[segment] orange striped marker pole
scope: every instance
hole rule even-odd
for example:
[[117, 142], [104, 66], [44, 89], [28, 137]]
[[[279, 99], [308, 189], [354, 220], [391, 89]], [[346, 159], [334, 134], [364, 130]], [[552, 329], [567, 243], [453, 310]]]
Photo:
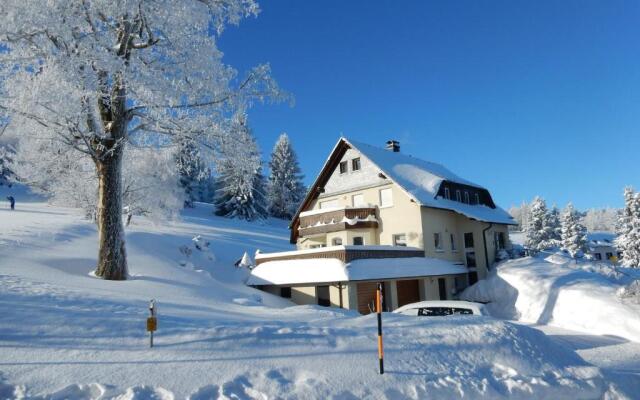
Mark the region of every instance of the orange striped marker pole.
[[379, 367], [379, 373], [384, 375], [384, 354], [383, 347], [382, 324], [382, 314], [381, 316], [382, 308], [382, 283], [378, 283], [377, 287], [376, 298], [376, 310], [377, 314], [378, 334], [378, 345]]

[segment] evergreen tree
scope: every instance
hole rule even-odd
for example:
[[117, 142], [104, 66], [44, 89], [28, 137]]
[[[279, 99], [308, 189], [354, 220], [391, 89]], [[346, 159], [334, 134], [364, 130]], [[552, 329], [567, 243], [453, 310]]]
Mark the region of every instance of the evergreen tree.
[[573, 257], [575, 257], [585, 253], [587, 249], [587, 232], [585, 227], [580, 222], [580, 214], [575, 209], [571, 203], [569, 203], [562, 214], [561, 225], [561, 238], [562, 248], [567, 251]]
[[298, 162], [297, 157], [292, 147], [287, 134], [283, 132], [278, 139], [274, 147], [269, 164], [270, 172], [267, 195], [269, 212], [274, 217], [285, 219], [291, 219], [296, 211], [305, 194], [305, 188], [302, 181], [303, 177]]
[[217, 165], [217, 178], [215, 200], [216, 215], [249, 220], [267, 217], [267, 211], [265, 189], [265, 179], [262, 173], [261, 156], [258, 146], [246, 122], [246, 116], [242, 115], [235, 118], [232, 124], [230, 137], [221, 144], [219, 161]]
[[526, 236], [525, 245], [534, 254], [540, 251], [551, 248], [557, 245], [557, 240], [554, 239], [554, 233], [553, 229], [550, 225], [549, 213], [546, 206], [545, 200], [537, 196], [530, 205], [530, 207], [527, 228], [525, 232]]
[[632, 188], [628, 187], [624, 191], [625, 205], [621, 213], [618, 228], [618, 236], [616, 240], [616, 244], [618, 248], [623, 254], [622, 262], [623, 266], [640, 268], [640, 194], [634, 192]]
[[207, 189], [208, 179], [210, 172], [206, 166], [201, 156], [199, 147], [197, 143], [190, 139], [184, 138], [178, 144], [178, 150], [175, 156], [176, 165], [179, 176], [179, 182], [185, 193], [184, 207], [193, 207], [195, 201], [205, 201]]
[[549, 212], [548, 217], [548, 223], [551, 230], [551, 239], [555, 241], [558, 244], [560, 244], [562, 237], [562, 228], [561, 223], [560, 212], [557, 206], [553, 205]]

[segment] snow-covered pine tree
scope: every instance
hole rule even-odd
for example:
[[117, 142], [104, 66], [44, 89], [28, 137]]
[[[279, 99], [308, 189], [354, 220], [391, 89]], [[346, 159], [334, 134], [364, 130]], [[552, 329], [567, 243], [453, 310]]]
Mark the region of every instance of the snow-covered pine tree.
[[[282, 93], [270, 75], [269, 65], [262, 65], [253, 69], [243, 78], [239, 78], [235, 70], [222, 62], [223, 53], [217, 48], [218, 38], [227, 24], [238, 24], [243, 18], [259, 14], [259, 7], [254, 0], [139, 0], [134, 2], [106, 0], [76, 1], [43, 1], [1, 0], [0, 5], [0, 120], [7, 121], [15, 131], [30, 133], [21, 137], [20, 142], [29, 141], [56, 143], [75, 152], [76, 157], [88, 160], [93, 169], [93, 177], [98, 183], [97, 220], [99, 239], [96, 275], [111, 280], [127, 279], [127, 267], [124, 228], [121, 218], [123, 191], [123, 159], [126, 146], [133, 140], [156, 144], [171, 138], [188, 137], [212, 144], [219, 139], [219, 130], [209, 128], [226, 125], [230, 113], [255, 101], [283, 99]], [[60, 146], [49, 146], [42, 150], [50, 152]]]
[[216, 215], [249, 220], [267, 217], [267, 207], [265, 189], [265, 179], [262, 173], [262, 167], [261, 154], [257, 144], [247, 124], [246, 115], [238, 115], [231, 124], [232, 135], [220, 145], [220, 155], [216, 166], [217, 174], [217, 185], [214, 202]]
[[297, 157], [292, 147], [287, 133], [282, 133], [279, 137], [274, 147], [269, 164], [270, 171], [267, 195], [269, 214], [277, 218], [291, 219], [295, 213], [301, 201], [303, 200], [306, 190], [302, 181], [303, 177], [298, 162]]
[[185, 195], [184, 207], [194, 207], [194, 202], [199, 201], [204, 201], [207, 191], [208, 179], [210, 175], [210, 171], [207, 167], [202, 157], [198, 143], [191, 139], [185, 138], [181, 138], [178, 143], [178, 149], [175, 156], [175, 160], [178, 173], [180, 186], [184, 189]]
[[551, 239], [555, 241], [556, 245], [560, 244], [562, 237], [562, 230], [560, 214], [558, 207], [554, 204], [549, 211], [548, 216], [548, 224], [551, 229]]
[[557, 241], [553, 237], [554, 233], [552, 228], [549, 224], [549, 215], [544, 198], [536, 197], [530, 205], [527, 227], [525, 233], [525, 246], [534, 254], [540, 251], [551, 248], [557, 245]]
[[561, 222], [561, 238], [562, 248], [567, 251], [573, 257], [579, 256], [582, 252], [583, 255], [587, 250], [587, 232], [585, 227], [580, 222], [580, 215], [570, 202], [562, 213]]
[[624, 191], [625, 205], [620, 216], [620, 220], [618, 226], [618, 235], [616, 242], [618, 250], [622, 252], [622, 265], [629, 267], [640, 268], [640, 193], [634, 192], [632, 188], [628, 187]]

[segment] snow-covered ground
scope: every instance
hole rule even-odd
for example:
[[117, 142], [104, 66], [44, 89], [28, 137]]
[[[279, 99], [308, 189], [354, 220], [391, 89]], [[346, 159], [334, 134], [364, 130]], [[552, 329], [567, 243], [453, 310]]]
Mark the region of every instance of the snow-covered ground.
[[[121, 399], [222, 398], [245, 399], [284, 398], [352, 399], [357, 398], [552, 398], [591, 399], [626, 392], [626, 387], [611, 384], [606, 373], [584, 361], [573, 349], [530, 327], [485, 317], [417, 318], [385, 313], [386, 374], [377, 375], [375, 316], [315, 306], [295, 306], [284, 300], [242, 285], [246, 273], [232, 265], [245, 252], [290, 250], [285, 222], [275, 221], [260, 224], [216, 218], [205, 205], [185, 212], [181, 221], [157, 222], [137, 217], [126, 231], [131, 279], [119, 283], [92, 278], [97, 242], [95, 227], [76, 210], [18, 201], [16, 211], [11, 212], [0, 202], [0, 398], [75, 399], [117, 398]], [[149, 350], [145, 324], [149, 299], [158, 300], [159, 325], [154, 348]], [[196, 249], [192, 237], [200, 235], [199, 246], [211, 242], [204, 252]], [[0, 201], [7, 195], [0, 187]]]

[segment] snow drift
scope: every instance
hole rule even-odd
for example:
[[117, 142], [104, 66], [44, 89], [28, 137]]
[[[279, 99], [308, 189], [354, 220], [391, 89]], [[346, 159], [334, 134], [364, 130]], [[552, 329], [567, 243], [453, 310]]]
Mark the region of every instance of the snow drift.
[[553, 254], [545, 259], [530, 257], [508, 261], [498, 266], [487, 279], [480, 281], [463, 292], [461, 297], [466, 300], [488, 302], [487, 308], [494, 316], [532, 323], [553, 325], [567, 329], [588, 332], [592, 334], [619, 336], [640, 343], [640, 306], [630, 298], [618, 295], [629, 291], [626, 287], [636, 279], [640, 279], [640, 272], [629, 269], [614, 269], [611, 265], [586, 262], [576, 264], [557, 254]]

